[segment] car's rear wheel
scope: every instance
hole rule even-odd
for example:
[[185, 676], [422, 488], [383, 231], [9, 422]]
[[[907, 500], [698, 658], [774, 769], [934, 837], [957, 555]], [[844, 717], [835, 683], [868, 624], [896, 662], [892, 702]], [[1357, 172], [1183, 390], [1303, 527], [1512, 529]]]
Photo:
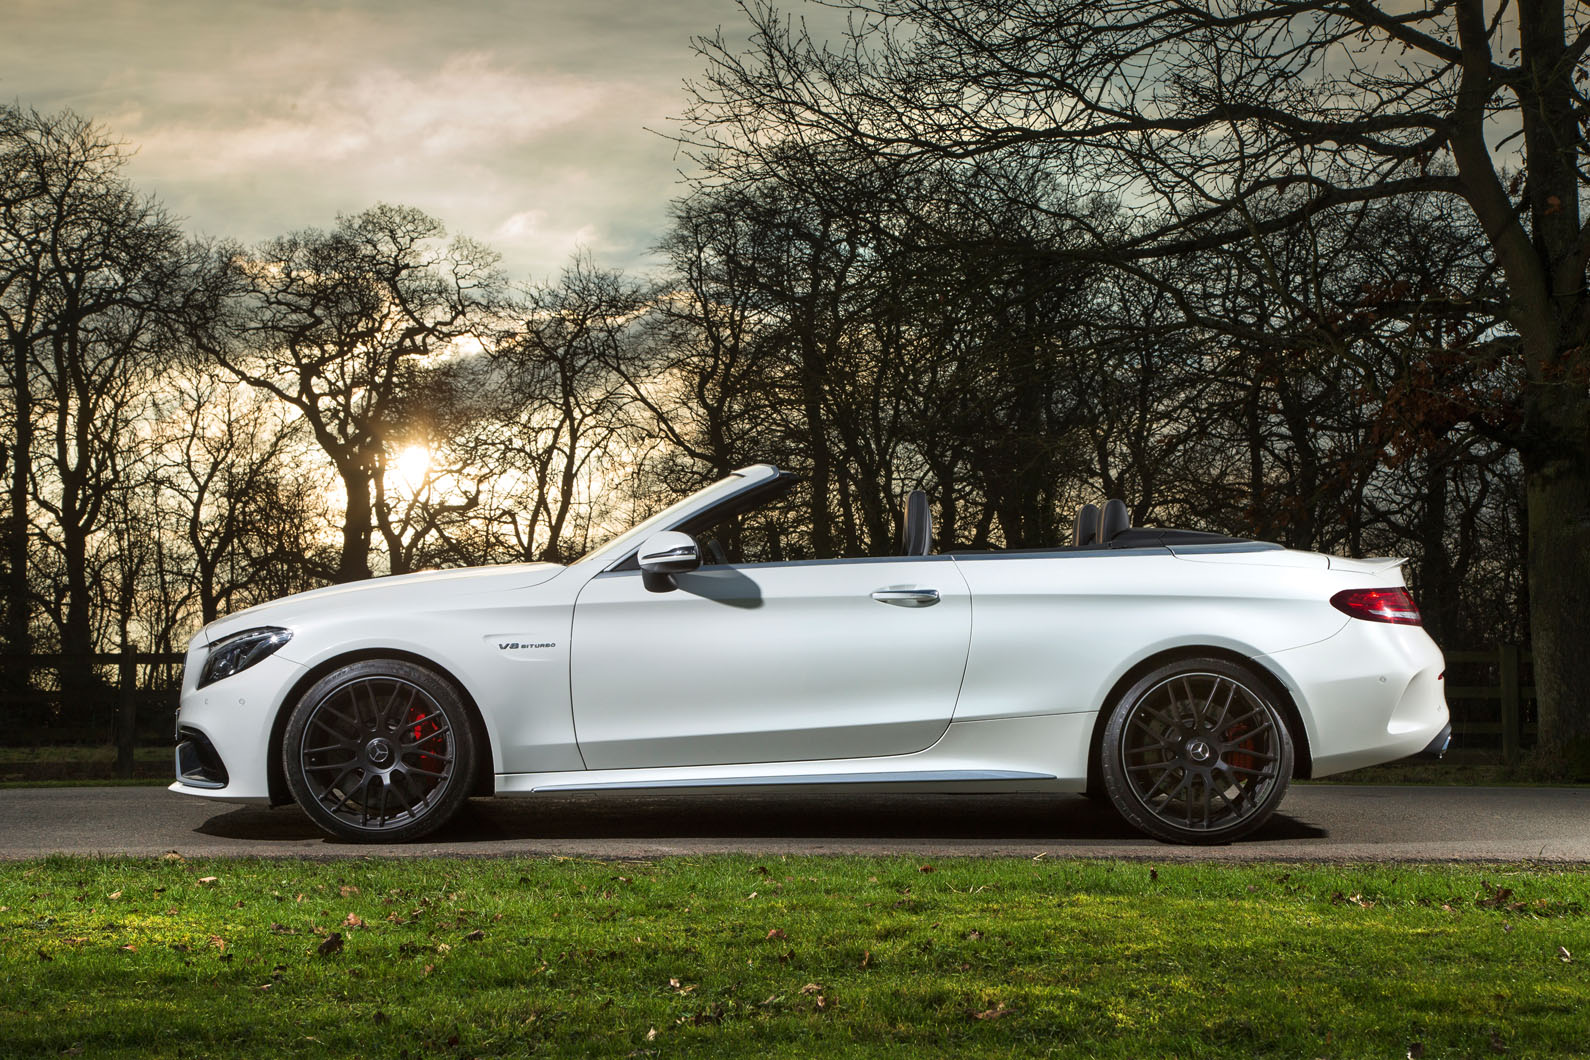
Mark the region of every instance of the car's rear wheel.
[[294, 707], [285, 729], [282, 752], [285, 774], [291, 794], [317, 826], [334, 837], [357, 842], [399, 842], [427, 835], [451, 820], [470, 793], [475, 766], [476, 743], [469, 714], [454, 686], [429, 669], [401, 660], [373, 659], [354, 662], [327, 674], [307, 690]]
[[1111, 802], [1127, 821], [1150, 835], [1170, 842], [1204, 844], [1229, 842], [1259, 828], [1273, 814], [1284, 795], [1292, 772], [1295, 752], [1279, 699], [1266, 683], [1244, 667], [1222, 658], [1179, 659], [1142, 676], [1120, 697], [1106, 725], [1101, 743], [1099, 770]]

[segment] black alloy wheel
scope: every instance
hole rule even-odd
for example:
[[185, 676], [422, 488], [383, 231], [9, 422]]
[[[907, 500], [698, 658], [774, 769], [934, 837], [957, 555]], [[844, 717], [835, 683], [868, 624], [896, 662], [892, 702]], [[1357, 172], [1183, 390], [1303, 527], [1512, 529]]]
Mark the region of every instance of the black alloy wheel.
[[475, 768], [476, 741], [470, 716], [453, 685], [426, 668], [401, 660], [373, 659], [345, 665], [315, 683], [291, 711], [283, 742], [283, 764], [292, 796], [319, 828], [336, 838], [358, 842], [401, 842], [429, 834], [452, 819], [471, 791]]
[[1171, 842], [1197, 844], [1225, 843], [1255, 831], [1273, 814], [1285, 793], [1293, 768], [1294, 748], [1280, 702], [1267, 683], [1243, 667], [1221, 658], [1180, 659], [1143, 676], [1121, 697], [1107, 723], [1101, 745], [1099, 771], [1113, 807], [1134, 826], [1151, 835]]

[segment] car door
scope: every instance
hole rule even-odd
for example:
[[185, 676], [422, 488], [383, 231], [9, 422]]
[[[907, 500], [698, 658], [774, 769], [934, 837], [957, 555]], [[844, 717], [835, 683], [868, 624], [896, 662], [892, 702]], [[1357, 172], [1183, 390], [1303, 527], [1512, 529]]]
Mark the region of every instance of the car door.
[[967, 584], [949, 557], [925, 556], [711, 566], [675, 576], [676, 590], [648, 592], [638, 571], [613, 571], [596, 576], [581, 590], [575, 609], [571, 641], [571, 688], [577, 741], [588, 769], [840, 759], [903, 754], [926, 749], [943, 734], [953, 713], [968, 652], [971, 621]]

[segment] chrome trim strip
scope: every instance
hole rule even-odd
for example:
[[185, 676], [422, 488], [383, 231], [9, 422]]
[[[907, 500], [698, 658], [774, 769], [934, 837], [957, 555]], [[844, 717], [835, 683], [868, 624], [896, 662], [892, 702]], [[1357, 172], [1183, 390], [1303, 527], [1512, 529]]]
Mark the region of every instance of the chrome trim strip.
[[997, 770], [930, 770], [926, 771], [880, 772], [841, 774], [724, 777], [555, 784], [533, 787], [533, 792], [620, 790], [656, 788], [766, 786], [875, 783], [929, 783], [1051, 780], [1057, 779], [1053, 774]]

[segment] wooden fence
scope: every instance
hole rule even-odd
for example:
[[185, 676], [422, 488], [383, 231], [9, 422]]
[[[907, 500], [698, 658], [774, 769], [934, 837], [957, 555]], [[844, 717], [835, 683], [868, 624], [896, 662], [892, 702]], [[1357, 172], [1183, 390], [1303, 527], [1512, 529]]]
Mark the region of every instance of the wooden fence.
[[[1451, 681], [1450, 670], [1446, 696], [1449, 703], [1462, 704], [1477, 702], [1487, 705], [1479, 711], [1454, 709], [1454, 745], [1461, 746], [1465, 737], [1499, 737], [1502, 756], [1509, 765], [1518, 762], [1527, 737], [1532, 743], [1539, 729], [1533, 720], [1526, 720], [1526, 702], [1532, 709], [1536, 694], [1533, 685], [1523, 683], [1522, 672], [1533, 663], [1531, 653], [1516, 644], [1502, 644], [1483, 651], [1456, 651], [1444, 653], [1448, 665], [1466, 668], [1477, 666], [1495, 667], [1495, 684], [1458, 684]], [[1475, 713], [1498, 720], [1473, 720]], [[1496, 703], [1494, 711], [1488, 708], [1490, 703]]]
[[[124, 652], [88, 654], [41, 653], [28, 655], [0, 655], [0, 672], [7, 679], [0, 689], [0, 709], [12, 723], [6, 743], [14, 747], [66, 744], [114, 745], [117, 750], [116, 775], [132, 776], [134, 752], [143, 729], [146, 741], [169, 741], [180, 690], [180, 667], [185, 659], [183, 653]], [[33, 672], [96, 668], [88, 703], [66, 703], [61, 681], [54, 688], [40, 687], [32, 681]], [[13, 713], [20, 707], [23, 714], [32, 718], [47, 706], [53, 706], [46, 724], [16, 725]], [[147, 668], [167, 668], [159, 681]], [[104, 672], [114, 667], [114, 680]], [[145, 668], [144, 681], [140, 682], [140, 668]]]

